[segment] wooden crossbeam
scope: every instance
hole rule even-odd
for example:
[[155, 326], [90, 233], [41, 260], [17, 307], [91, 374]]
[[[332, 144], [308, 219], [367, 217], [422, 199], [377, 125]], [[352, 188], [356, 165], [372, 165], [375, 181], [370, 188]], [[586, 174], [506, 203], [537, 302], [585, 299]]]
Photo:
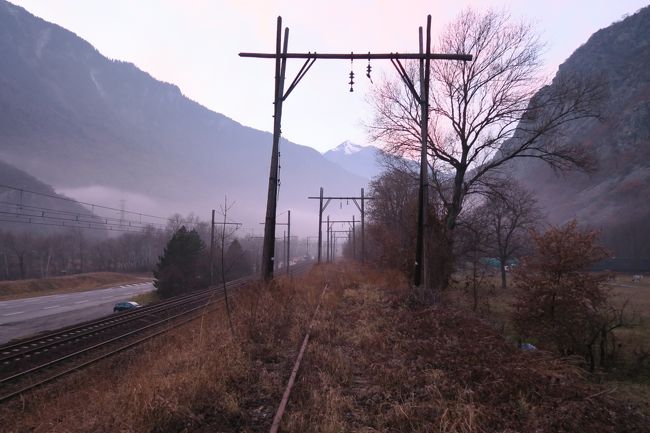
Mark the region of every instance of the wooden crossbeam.
[[241, 52], [238, 56], [247, 58], [282, 59], [302, 59], [347, 60], [353, 59], [354, 60], [409, 60], [423, 60], [427, 59], [432, 60], [450, 60], [471, 61], [473, 57], [468, 54], [411, 53], [381, 53], [375, 54], [371, 53], [363, 54], [358, 54], [350, 53], [346, 54], [338, 53], [285, 53], [278, 54], [272, 53], [259, 53]]

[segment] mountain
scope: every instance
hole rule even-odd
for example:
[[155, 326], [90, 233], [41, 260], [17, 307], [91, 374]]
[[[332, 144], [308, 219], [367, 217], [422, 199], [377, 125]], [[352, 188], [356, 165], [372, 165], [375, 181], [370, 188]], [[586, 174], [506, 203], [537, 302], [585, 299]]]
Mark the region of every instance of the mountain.
[[650, 67], [650, 7], [645, 7], [635, 14], [596, 32], [561, 65], [551, 87], [563, 78], [576, 75], [601, 77], [607, 85], [606, 97], [601, 106], [601, 119], [587, 119], [571, 123], [562, 129], [559, 140], [584, 144], [597, 163], [597, 168], [591, 173], [574, 172], [559, 174], [540, 161], [527, 158], [516, 160], [512, 166], [516, 178], [535, 193], [552, 223], [562, 223], [572, 218], [603, 231], [603, 239], [616, 256], [645, 261], [650, 270]]
[[88, 230], [87, 236], [106, 236], [105, 227], [88, 209], [72, 201], [67, 197], [56, 193], [53, 188], [30, 175], [0, 160], [0, 231], [13, 232], [26, 232], [44, 234], [56, 232], [60, 226], [72, 226], [91, 223], [97, 230]]
[[[217, 208], [226, 196], [237, 203], [230, 214], [245, 223], [258, 226], [265, 213], [272, 134], [244, 126], [185, 97], [177, 86], [158, 81], [132, 64], [106, 58], [91, 45], [71, 32], [34, 16], [21, 8], [0, 0], [0, 159], [32, 174], [66, 194], [88, 201], [117, 206], [121, 199], [127, 198], [126, 208], [165, 215], [194, 211], [207, 220], [211, 208]], [[317, 194], [321, 185], [328, 194], [351, 194], [367, 184], [366, 178], [352, 174], [326, 159], [315, 150], [281, 139], [281, 185], [278, 210], [293, 209], [295, 228], [316, 231], [317, 209], [306, 197]]]
[[383, 151], [375, 146], [363, 146], [346, 141], [336, 147], [324, 153], [323, 156], [328, 160], [336, 164], [350, 172], [368, 179], [372, 179], [381, 173], [384, 169], [381, 162]]

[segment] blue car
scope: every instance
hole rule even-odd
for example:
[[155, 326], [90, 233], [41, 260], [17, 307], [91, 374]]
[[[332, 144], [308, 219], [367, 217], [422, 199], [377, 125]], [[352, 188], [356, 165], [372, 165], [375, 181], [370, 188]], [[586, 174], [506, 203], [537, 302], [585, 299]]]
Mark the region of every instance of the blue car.
[[129, 302], [120, 302], [116, 304], [115, 305], [113, 311], [116, 312], [126, 311], [138, 308], [141, 306], [136, 302], [132, 301], [127, 301]]

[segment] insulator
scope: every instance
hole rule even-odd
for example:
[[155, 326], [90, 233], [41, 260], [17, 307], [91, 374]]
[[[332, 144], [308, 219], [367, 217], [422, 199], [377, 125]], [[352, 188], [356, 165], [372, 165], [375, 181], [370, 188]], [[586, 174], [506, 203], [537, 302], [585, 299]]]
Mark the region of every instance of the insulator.
[[350, 86], [350, 90], [348, 91], [352, 92], [354, 91], [353, 89], [354, 81], [353, 62], [353, 54], [351, 51], [351, 65], [350, 80], [349, 84]]

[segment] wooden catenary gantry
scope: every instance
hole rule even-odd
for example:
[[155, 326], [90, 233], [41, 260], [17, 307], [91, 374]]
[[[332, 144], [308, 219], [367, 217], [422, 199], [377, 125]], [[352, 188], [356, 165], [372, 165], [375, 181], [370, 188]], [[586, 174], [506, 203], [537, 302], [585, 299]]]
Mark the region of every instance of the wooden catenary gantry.
[[[279, 142], [281, 131], [282, 104], [306, 74], [317, 59], [328, 60], [390, 60], [420, 106], [421, 112], [420, 124], [421, 136], [420, 174], [418, 204], [418, 225], [413, 280], [415, 286], [426, 285], [426, 280], [424, 261], [425, 243], [424, 228], [426, 224], [425, 206], [428, 194], [427, 155], [428, 126], [430, 67], [430, 60], [443, 60], [472, 61], [472, 55], [459, 53], [449, 54], [431, 53], [431, 15], [427, 16], [426, 44], [425, 48], [422, 26], [419, 30], [419, 53], [368, 53], [362, 54], [314, 53], [288, 53], [289, 28], [284, 28], [284, 39], [282, 35], [282, 17], [277, 18], [276, 53], [238, 53], [242, 57], [275, 59], [274, 128], [266, 213], [262, 263], [262, 278], [267, 281], [273, 278], [274, 248], [276, 217], [278, 180]], [[284, 90], [287, 59], [304, 59], [305, 62], [286, 91]], [[400, 60], [419, 60], [419, 93]], [[351, 71], [350, 78], [351, 92], [355, 76]]]

